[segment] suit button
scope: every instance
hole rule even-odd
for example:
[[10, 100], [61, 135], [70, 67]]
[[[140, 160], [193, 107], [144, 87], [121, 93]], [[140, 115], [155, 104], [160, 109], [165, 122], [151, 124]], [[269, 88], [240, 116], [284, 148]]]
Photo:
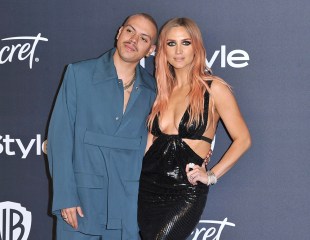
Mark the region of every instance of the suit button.
[[119, 119], [119, 117], [116, 117], [115, 120], [118, 121]]

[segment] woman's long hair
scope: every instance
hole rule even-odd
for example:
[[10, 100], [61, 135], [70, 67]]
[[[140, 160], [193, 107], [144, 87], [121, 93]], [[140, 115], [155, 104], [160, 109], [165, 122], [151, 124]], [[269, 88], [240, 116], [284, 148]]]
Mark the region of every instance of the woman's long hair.
[[[207, 90], [210, 94], [210, 89], [206, 81], [214, 79], [211, 71], [206, 64], [206, 51], [204, 47], [201, 33], [195, 22], [187, 18], [173, 18], [165, 23], [160, 32], [155, 60], [155, 65], [156, 69], [155, 73], [158, 91], [151, 113], [148, 119], [148, 126], [151, 130], [153, 124], [154, 118], [160, 114], [167, 106], [169, 98], [176, 84], [175, 76], [173, 67], [168, 63], [166, 54], [167, 44], [167, 34], [170, 29], [174, 27], [184, 27], [191, 37], [191, 42], [194, 52], [194, 57], [189, 69], [188, 76], [190, 80], [190, 91], [188, 95], [189, 99], [189, 120], [187, 127], [194, 123], [198, 123], [203, 120], [204, 104], [204, 94]], [[213, 101], [212, 114], [214, 116], [214, 103]]]

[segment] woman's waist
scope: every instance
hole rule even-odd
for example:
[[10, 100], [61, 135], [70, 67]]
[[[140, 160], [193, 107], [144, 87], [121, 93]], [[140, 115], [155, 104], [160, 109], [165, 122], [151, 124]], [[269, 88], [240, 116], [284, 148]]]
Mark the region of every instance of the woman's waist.
[[173, 195], [202, 194], [207, 193], [208, 189], [208, 186], [199, 182], [198, 185], [193, 185], [188, 182], [187, 178], [180, 178], [178, 179], [167, 176], [163, 176], [151, 174], [143, 174], [142, 172], [140, 179], [140, 192], [147, 192], [151, 193]]
[[178, 135], [170, 135], [162, 134], [157, 137], [151, 146], [146, 153], [145, 157], [150, 158], [156, 158], [160, 157], [160, 159], [167, 158], [180, 158], [188, 161], [189, 162], [193, 162], [200, 165], [204, 160], [205, 156], [208, 154], [210, 147], [204, 145], [206, 144], [199, 141], [190, 139], [182, 138]]

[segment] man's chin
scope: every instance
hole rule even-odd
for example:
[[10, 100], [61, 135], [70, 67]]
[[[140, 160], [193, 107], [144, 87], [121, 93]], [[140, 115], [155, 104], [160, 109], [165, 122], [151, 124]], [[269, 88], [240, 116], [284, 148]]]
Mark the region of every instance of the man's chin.
[[122, 55], [121, 58], [124, 62], [131, 63], [136, 63], [140, 61], [140, 58], [139, 58], [135, 56]]

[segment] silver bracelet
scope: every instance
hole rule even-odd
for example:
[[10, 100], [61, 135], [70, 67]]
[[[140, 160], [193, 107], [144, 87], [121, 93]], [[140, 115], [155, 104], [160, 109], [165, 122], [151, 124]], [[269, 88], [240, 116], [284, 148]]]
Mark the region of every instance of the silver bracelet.
[[208, 187], [209, 185], [213, 185], [217, 183], [217, 178], [214, 173], [210, 170], [209, 171], [208, 169], [207, 174], [208, 179], [207, 182]]

